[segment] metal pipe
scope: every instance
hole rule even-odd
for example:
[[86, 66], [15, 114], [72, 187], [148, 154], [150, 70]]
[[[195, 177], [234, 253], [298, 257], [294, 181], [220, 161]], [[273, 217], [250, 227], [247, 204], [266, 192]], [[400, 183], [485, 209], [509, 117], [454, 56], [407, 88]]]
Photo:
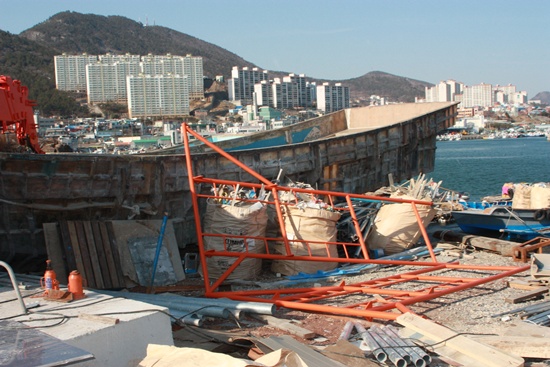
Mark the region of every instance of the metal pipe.
[[339, 340], [348, 340], [350, 336], [351, 332], [353, 328], [353, 323], [352, 321], [348, 321], [345, 325], [338, 339]]
[[154, 286], [154, 281], [157, 268], [158, 264], [158, 261], [160, 254], [163, 242], [163, 239], [166, 227], [168, 217], [168, 213], [165, 212], [164, 215], [159, 235], [157, 243], [156, 252], [155, 254], [150, 285], [151, 290]]
[[401, 347], [397, 346], [391, 339], [387, 334], [379, 332], [378, 331], [376, 326], [372, 326], [368, 332], [375, 340], [385, 351], [392, 362], [398, 367], [406, 367], [410, 360], [410, 356], [406, 356], [406, 354]]
[[7, 271], [10, 277], [12, 285], [16, 294], [19, 303], [23, 314], [27, 314], [27, 309], [24, 302], [20, 292], [14, 272], [10, 265], [3, 261], [0, 261], [0, 265], [4, 267]]
[[381, 347], [377, 342], [367, 331], [360, 323], [355, 323], [354, 325], [356, 329], [360, 334], [364, 341], [368, 346], [377, 361], [383, 363], [387, 360], [388, 356], [387, 354]]
[[[187, 304], [177, 300], [170, 299], [169, 297], [156, 295], [136, 293], [103, 291], [97, 291], [100, 293], [105, 293], [113, 296], [131, 299], [169, 308], [171, 313], [179, 310], [180, 311], [191, 314], [191, 313], [200, 314], [207, 316], [222, 318], [226, 319], [229, 317], [230, 311], [226, 308], [217, 305], [195, 304]], [[176, 297], [185, 298], [180, 296]]]
[[402, 345], [407, 351], [411, 357], [416, 367], [422, 367], [427, 365], [431, 363], [432, 358], [419, 347], [414, 344], [410, 344], [404, 339], [400, 337], [397, 328], [391, 325], [387, 325], [386, 327], [382, 328], [382, 330], [391, 336], [393, 336], [398, 344]]

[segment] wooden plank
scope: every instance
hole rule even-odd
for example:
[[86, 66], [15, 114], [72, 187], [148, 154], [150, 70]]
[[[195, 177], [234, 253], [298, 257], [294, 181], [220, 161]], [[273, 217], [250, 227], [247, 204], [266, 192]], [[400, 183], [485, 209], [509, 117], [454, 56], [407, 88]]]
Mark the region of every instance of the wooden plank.
[[276, 327], [298, 336], [304, 339], [311, 339], [315, 337], [316, 333], [309, 330], [301, 327], [293, 323], [288, 320], [282, 319], [267, 315], [262, 315], [258, 314], [253, 316], [259, 319], [268, 323], [268, 325]]
[[520, 357], [509, 355], [495, 348], [470, 339], [434, 322], [410, 313], [406, 313], [396, 318], [396, 320], [399, 324], [423, 335], [434, 341], [436, 343], [440, 343], [479, 361], [479, 365], [488, 367], [517, 366], [519, 367], [524, 366], [524, 360]]
[[88, 286], [88, 280], [86, 276], [86, 271], [82, 257], [82, 254], [80, 250], [80, 246], [78, 244], [78, 237], [74, 221], [67, 221], [66, 224], [69, 238], [69, 242], [66, 248], [70, 248], [74, 255], [75, 263], [75, 268], [68, 268], [73, 270], [76, 268], [81, 274], [83, 278], [83, 286]]
[[349, 367], [375, 367], [380, 366], [380, 364], [370, 360], [365, 357], [365, 353], [358, 347], [352, 344], [346, 340], [338, 340], [336, 344], [328, 346], [320, 351], [322, 354], [345, 365]]
[[58, 281], [62, 284], [66, 284], [68, 280], [68, 273], [62, 243], [60, 239], [60, 232], [58, 229], [58, 223], [44, 223], [43, 226], [46, 248], [48, 257], [51, 261], [52, 267], [56, 274]]
[[101, 233], [102, 241], [106, 257], [107, 265], [109, 269], [109, 275], [111, 283], [113, 288], [122, 288], [126, 285], [120, 282], [117, 271], [117, 267], [121, 264], [116, 264], [114, 260], [113, 253], [106, 222], [99, 222], [98, 225]]
[[119, 283], [121, 287], [125, 287], [125, 283], [124, 276], [122, 272], [122, 268], [121, 263], [118, 247], [116, 241], [116, 237], [114, 234], [113, 224], [109, 220], [106, 224], [107, 231], [109, 235], [110, 244], [114, 262], [117, 264], [116, 268], [116, 272]]
[[96, 287], [94, 288], [98, 289], [103, 289], [105, 288], [102, 276], [101, 267], [100, 269], [99, 259], [98, 255], [91, 225], [90, 221], [82, 221], [83, 228], [85, 241], [83, 241], [83, 245], [86, 245], [90, 256], [89, 258], [93, 270]]
[[534, 284], [521, 280], [510, 280], [512, 281], [508, 281], [508, 285], [510, 288], [524, 290], [533, 290], [538, 288], [541, 286], [538, 284]]
[[469, 336], [470, 338], [499, 349], [525, 358], [541, 358], [546, 359], [550, 358], [550, 339], [541, 337], [537, 338], [522, 336], [486, 336], [480, 335], [478, 336]]
[[74, 221], [74, 229], [76, 237], [72, 242], [73, 246], [76, 252], [77, 247], [81, 253], [82, 265], [83, 263], [84, 272], [81, 272], [83, 279], [87, 282], [87, 286], [91, 288], [96, 288], [97, 284], [95, 283], [95, 279], [92, 265], [90, 259], [90, 255], [87, 246], [84, 241], [86, 240], [85, 237], [82, 221]]
[[65, 255], [65, 259], [68, 272], [78, 269], [76, 261], [76, 258], [73, 247], [72, 248], [68, 222], [64, 220], [59, 222], [59, 229], [61, 236], [62, 244]]
[[345, 365], [339, 362], [325, 356], [308, 346], [300, 343], [288, 335], [283, 335], [279, 336], [272, 336], [268, 338], [259, 338], [257, 343], [263, 344], [264, 348], [267, 347], [273, 351], [276, 351], [280, 349], [287, 349], [296, 352], [307, 366], [316, 367], [345, 367]]
[[519, 303], [532, 298], [537, 297], [549, 292], [549, 288], [545, 287], [539, 287], [539, 288], [515, 297], [509, 297], [504, 300], [508, 303], [513, 303], [511, 304]]
[[98, 221], [92, 221], [91, 226], [96, 249], [99, 261], [99, 265], [105, 289], [109, 289], [113, 288], [111, 279], [110, 272], [108, 265], [102, 237], [101, 232]]

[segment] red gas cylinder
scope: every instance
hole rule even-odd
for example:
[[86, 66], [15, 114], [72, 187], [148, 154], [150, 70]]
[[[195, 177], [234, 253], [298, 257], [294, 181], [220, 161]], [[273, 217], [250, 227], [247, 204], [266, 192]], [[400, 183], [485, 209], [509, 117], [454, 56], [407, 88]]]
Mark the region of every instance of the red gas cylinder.
[[59, 284], [56, 278], [56, 274], [54, 270], [52, 269], [51, 264], [51, 260], [46, 260], [46, 270], [43, 277], [40, 279], [41, 287], [44, 288], [46, 293], [50, 290], [59, 290]]
[[73, 295], [73, 299], [80, 299], [85, 297], [83, 290], [83, 286], [82, 277], [80, 273], [76, 270], [75, 270], [70, 273], [68, 280], [68, 291], [72, 293]]

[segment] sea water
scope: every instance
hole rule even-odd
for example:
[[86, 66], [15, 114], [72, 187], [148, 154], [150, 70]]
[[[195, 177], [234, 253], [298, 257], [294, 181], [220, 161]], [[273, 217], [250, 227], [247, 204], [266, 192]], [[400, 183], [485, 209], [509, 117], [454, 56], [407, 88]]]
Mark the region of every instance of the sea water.
[[437, 145], [434, 171], [426, 176], [437, 182], [442, 181], [441, 187], [460, 192], [467, 192], [470, 196], [470, 201], [477, 201], [486, 196], [500, 195], [504, 184], [509, 182], [520, 183], [550, 182], [550, 141], [543, 137], [525, 137], [513, 139], [486, 139], [451, 141], [438, 141]]

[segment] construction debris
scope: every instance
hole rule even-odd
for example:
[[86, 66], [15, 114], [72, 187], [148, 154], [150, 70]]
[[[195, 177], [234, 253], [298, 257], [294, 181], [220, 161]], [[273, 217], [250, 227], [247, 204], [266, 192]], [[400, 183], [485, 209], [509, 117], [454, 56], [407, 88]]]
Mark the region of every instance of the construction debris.
[[423, 344], [432, 346], [435, 352], [457, 362], [461, 363], [465, 365], [490, 367], [515, 366], [520, 367], [524, 366], [524, 362], [523, 358], [505, 353], [495, 348], [471, 339], [452, 330], [416, 315], [410, 313], [406, 313], [398, 317], [396, 321], [406, 329], [399, 333], [399, 335], [406, 338], [411, 338], [418, 339]]

